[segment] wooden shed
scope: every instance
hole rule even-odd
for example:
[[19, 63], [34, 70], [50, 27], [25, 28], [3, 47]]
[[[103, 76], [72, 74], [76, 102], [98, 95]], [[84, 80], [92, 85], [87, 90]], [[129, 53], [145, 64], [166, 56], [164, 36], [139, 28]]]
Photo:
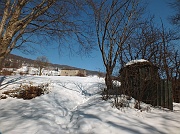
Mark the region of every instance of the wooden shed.
[[171, 83], [165, 80], [161, 80], [158, 73], [158, 67], [154, 65], [150, 62], [145, 60], [135, 60], [126, 64], [126, 66], [121, 69], [120, 72], [121, 90], [122, 94], [127, 94], [125, 95], [131, 96], [136, 99], [152, 105], [155, 106], [160, 106], [168, 108], [172, 110], [173, 107], [172, 102], [172, 92]]

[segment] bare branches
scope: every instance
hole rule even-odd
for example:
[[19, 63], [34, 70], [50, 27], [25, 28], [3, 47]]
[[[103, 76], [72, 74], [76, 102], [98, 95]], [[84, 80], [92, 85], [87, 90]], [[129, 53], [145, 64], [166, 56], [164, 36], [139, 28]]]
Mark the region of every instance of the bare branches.
[[1, 23], [0, 30], [0, 48], [1, 52], [0, 54], [0, 58], [2, 58], [10, 52], [15, 46], [17, 42], [22, 36], [25, 32], [25, 30], [31, 21], [36, 19], [38, 17], [43, 14], [52, 6], [55, 1], [48, 1], [44, 0], [42, 1], [32, 9], [31, 13], [27, 14], [22, 14], [25, 7], [31, 9], [30, 5], [27, 3], [33, 1], [26, 0], [18, 1], [14, 0], [13, 2], [9, 0], [5, 2], [4, 12], [2, 15], [2, 19], [0, 25]]
[[1, 21], [0, 26], [0, 37], [4, 32], [4, 27], [8, 18], [9, 14], [9, 12], [10, 0], [7, 0], [5, 6], [4, 10], [4, 14]]
[[42, 69], [48, 66], [49, 62], [47, 58], [48, 57], [42, 56], [39, 57], [38, 56], [36, 61], [37, 67], [39, 67], [39, 74], [41, 77], [42, 73]]
[[169, 3], [172, 8], [173, 8], [176, 13], [170, 17], [170, 20], [173, 25], [178, 25], [176, 26], [180, 27], [180, 0], [174, 0]]
[[[82, 44], [84, 45], [86, 41], [89, 41], [86, 35], [87, 35], [86, 31], [82, 28], [84, 24], [83, 19], [79, 18], [82, 6], [80, 2], [75, 0], [71, 1], [61, 0], [63, 1], [51, 0], [42, 0], [38, 1], [34, 0], [17, 0], [9, 1], [11, 0], [4, 1], [0, 1], [3, 12], [0, 16], [1, 21], [0, 22], [0, 63], [3, 58], [9, 53], [10, 53], [12, 49], [19, 47], [25, 43], [30, 42], [36, 38], [44, 38], [44, 42], [40, 42], [45, 44], [45, 39], [52, 39], [55, 41], [60, 42], [67, 41], [69, 37], [76, 39], [78, 43]], [[27, 41], [27, 37], [30, 37]]]
[[105, 80], [107, 88], [108, 89], [105, 89], [107, 100], [108, 96], [108, 90], [113, 89], [112, 80], [112, 75], [118, 59], [119, 55], [123, 52], [123, 48], [126, 43], [131, 36], [137, 26], [138, 22], [138, 19], [141, 14], [141, 9], [139, 5], [139, 1], [135, 0], [125, 0], [121, 1], [115, 0], [110, 1], [106, 0], [98, 1], [88, 0], [88, 3], [92, 9], [94, 14], [94, 21], [96, 29], [97, 42], [99, 49], [101, 53], [105, 68], [106, 68], [106, 76]]

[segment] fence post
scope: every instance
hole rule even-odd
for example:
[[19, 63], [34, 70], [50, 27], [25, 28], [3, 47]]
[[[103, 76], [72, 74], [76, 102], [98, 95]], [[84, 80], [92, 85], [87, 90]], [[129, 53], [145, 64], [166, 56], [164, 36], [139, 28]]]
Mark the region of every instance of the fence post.
[[161, 106], [164, 107], [164, 80], [161, 80], [160, 84], [161, 86], [160, 85], [161, 95], [160, 93], [161, 99]]
[[167, 109], [168, 105], [168, 102], [169, 98], [168, 94], [169, 86], [169, 81], [168, 80], [164, 80], [164, 87], [165, 93], [164, 94], [165, 100], [164, 104], [165, 102], [165, 106]]
[[160, 93], [161, 95], [161, 89], [160, 91], [161, 87], [161, 82], [158, 82], [157, 85], [156, 89], [157, 91], [157, 95], [156, 93], [157, 99], [157, 106], [160, 106], [161, 102]]
[[172, 96], [172, 83], [173, 82], [169, 81], [168, 90], [169, 88], [168, 93], [169, 91], [169, 97], [168, 95], [169, 101], [168, 99], [169, 104], [168, 108], [171, 110], [173, 110], [173, 103], [172, 99], [173, 101]]

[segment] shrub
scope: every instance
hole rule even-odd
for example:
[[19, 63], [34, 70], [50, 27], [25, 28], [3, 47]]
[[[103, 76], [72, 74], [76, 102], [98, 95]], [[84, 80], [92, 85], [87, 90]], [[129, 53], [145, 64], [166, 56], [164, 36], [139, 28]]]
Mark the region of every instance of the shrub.
[[23, 75], [27, 75], [29, 73], [25, 72], [21, 72], [18, 74]]
[[7, 76], [8, 75], [12, 75], [13, 73], [13, 71], [3, 70], [0, 72], [0, 75]]
[[2, 99], [6, 99], [8, 97], [5, 95], [1, 95], [0, 97], [0, 101]]
[[118, 109], [120, 109], [126, 107], [130, 107], [129, 103], [130, 105], [130, 102], [131, 98], [130, 100], [131, 97], [123, 95], [122, 95], [118, 97], [115, 97], [114, 99], [113, 106], [114, 106]]
[[14, 98], [17, 97], [15, 98], [21, 99], [21, 98], [25, 100], [32, 99], [36, 97], [44, 94], [48, 94], [49, 92], [49, 85], [48, 83], [46, 84], [42, 84], [37, 86], [31, 85], [33, 84], [27, 85], [20, 85], [20, 87], [16, 89], [12, 90], [9, 90], [2, 93], [4, 94]]

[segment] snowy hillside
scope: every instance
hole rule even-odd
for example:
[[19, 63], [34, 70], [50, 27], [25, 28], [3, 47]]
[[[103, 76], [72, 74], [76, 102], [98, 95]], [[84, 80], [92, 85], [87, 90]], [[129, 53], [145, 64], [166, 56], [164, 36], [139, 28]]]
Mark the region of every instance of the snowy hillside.
[[133, 108], [126, 108], [119, 110], [111, 107], [111, 103], [107, 101], [103, 101], [99, 93], [100, 89], [104, 87], [104, 79], [96, 77], [76, 77], [54, 76], [10, 76], [8, 77], [1, 77], [2, 81], [0, 89], [0, 95], [4, 91], [16, 88], [22, 83], [25, 84], [30, 82], [34, 84], [46, 83], [50, 83], [50, 93], [30, 100], [26, 100], [13, 98], [1, 99], [0, 102], [0, 134], [180, 134], [180, 104], [174, 103], [174, 111], [162, 110], [151, 107], [149, 111], [144, 111], [142, 112]]
[[[39, 68], [37, 66], [36, 60], [34, 60], [26, 58], [12, 54], [9, 54], [6, 58], [4, 62], [3, 63], [3, 69], [10, 71], [13, 71], [13, 74], [19, 74], [19, 73], [23, 74], [38, 75], [39, 73]], [[104, 73], [97, 71], [88, 70], [84, 68], [79, 67], [79, 68], [67, 65], [63, 65], [57, 64], [49, 63], [46, 69], [43, 69], [42, 75], [46, 75], [55, 76], [59, 75], [59, 69], [76, 69], [83, 70], [85, 69], [87, 73], [87, 75], [99, 75], [104, 76]], [[1, 74], [1, 69], [0, 72]], [[17, 71], [14, 71], [15, 70]]]

